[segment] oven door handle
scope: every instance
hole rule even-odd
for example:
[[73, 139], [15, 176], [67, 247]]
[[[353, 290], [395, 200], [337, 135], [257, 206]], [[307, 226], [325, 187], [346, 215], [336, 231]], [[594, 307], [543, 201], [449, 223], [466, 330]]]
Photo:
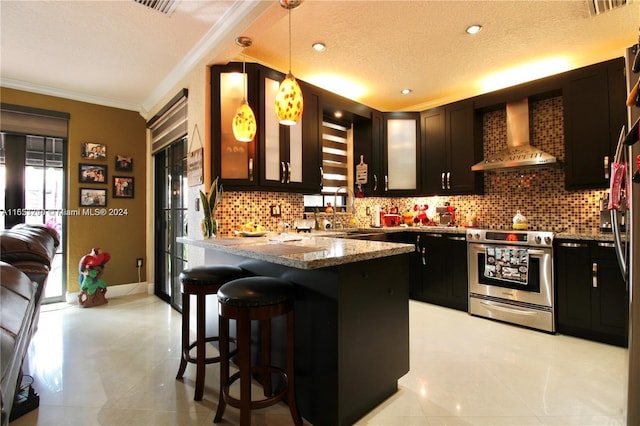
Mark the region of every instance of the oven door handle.
[[[545, 249], [541, 249], [523, 246], [515, 246], [511, 245], [507, 248], [522, 249], [526, 249], [529, 255], [540, 256], [546, 255], [550, 253], [550, 248]], [[472, 249], [477, 253], [483, 253], [487, 248], [492, 247], [496, 247], [496, 245], [482, 244], [472, 243], [467, 246]]]
[[510, 308], [494, 304], [488, 301], [481, 301], [480, 303], [486, 306], [490, 309], [503, 312], [508, 313], [526, 316], [536, 316], [538, 313], [534, 311], [525, 310], [513, 307], [514, 308]]

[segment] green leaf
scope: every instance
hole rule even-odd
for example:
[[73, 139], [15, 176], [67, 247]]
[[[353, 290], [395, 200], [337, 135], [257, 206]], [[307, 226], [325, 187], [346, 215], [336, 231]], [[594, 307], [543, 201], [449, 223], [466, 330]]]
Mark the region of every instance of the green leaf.
[[205, 217], [209, 217], [211, 214], [211, 212], [208, 200], [206, 194], [204, 194], [200, 189], [199, 193], [200, 199], [202, 205], [203, 211], [203, 213]]

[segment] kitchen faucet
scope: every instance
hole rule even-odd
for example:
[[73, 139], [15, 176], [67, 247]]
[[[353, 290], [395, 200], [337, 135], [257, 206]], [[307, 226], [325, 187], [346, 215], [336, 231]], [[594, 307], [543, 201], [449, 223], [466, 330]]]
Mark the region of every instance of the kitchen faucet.
[[[350, 188], [346, 186], [342, 186], [337, 188], [334, 194], [334, 204], [332, 222], [332, 228], [337, 230], [337, 222], [336, 218], [337, 208], [337, 197], [339, 192], [344, 189], [347, 194], [347, 199], [345, 205], [345, 212], [349, 212], [348, 207], [350, 207], [353, 214], [355, 210], [355, 195], [354, 191]], [[351, 196], [351, 201], [349, 204], [349, 196]]]

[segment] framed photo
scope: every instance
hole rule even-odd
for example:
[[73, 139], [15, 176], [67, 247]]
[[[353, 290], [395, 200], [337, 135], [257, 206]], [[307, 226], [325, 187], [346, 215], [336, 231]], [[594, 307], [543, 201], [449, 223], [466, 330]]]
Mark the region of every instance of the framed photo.
[[80, 196], [79, 201], [80, 206], [87, 206], [102, 207], [106, 206], [107, 198], [107, 189], [85, 188], [80, 188], [79, 192]]
[[81, 154], [83, 159], [100, 160], [106, 160], [106, 146], [102, 144], [89, 142], [83, 142], [82, 145], [82, 150]]
[[107, 183], [107, 166], [105, 165], [79, 163], [79, 183]]
[[116, 155], [115, 166], [115, 170], [118, 171], [124, 171], [131, 172], [133, 169], [133, 161], [132, 157], [128, 157], [118, 154]]
[[134, 198], [134, 177], [117, 176], [113, 176], [113, 198]]

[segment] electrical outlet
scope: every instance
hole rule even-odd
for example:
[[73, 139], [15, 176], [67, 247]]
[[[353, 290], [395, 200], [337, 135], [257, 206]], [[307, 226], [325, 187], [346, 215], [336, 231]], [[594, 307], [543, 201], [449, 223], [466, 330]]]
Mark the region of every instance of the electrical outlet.
[[143, 259], [141, 258], [137, 258], [136, 261], [136, 266], [138, 267], [142, 267], [143, 265]]

